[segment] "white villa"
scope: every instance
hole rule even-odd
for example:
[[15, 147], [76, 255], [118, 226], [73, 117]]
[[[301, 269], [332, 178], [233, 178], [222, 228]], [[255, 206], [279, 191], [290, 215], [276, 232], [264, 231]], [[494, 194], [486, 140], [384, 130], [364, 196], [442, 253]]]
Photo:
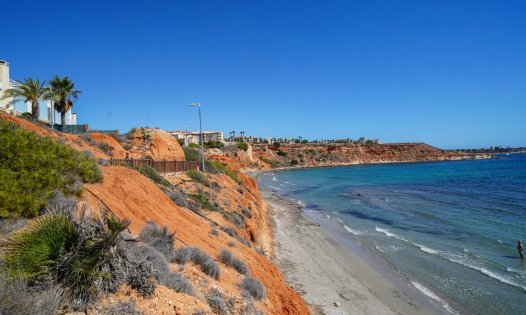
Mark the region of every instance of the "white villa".
[[[6, 90], [21, 83], [10, 79], [10, 72], [9, 63], [3, 60], [0, 60], [0, 110], [14, 115], [20, 115], [26, 112], [32, 113], [32, 107], [30, 103], [26, 103], [21, 101], [11, 105], [11, 99], [2, 99]], [[56, 112], [53, 114], [51, 111], [51, 101], [40, 101], [40, 107], [39, 120], [48, 123], [54, 122], [60, 124], [60, 114]], [[76, 113], [72, 113], [71, 110], [66, 113], [66, 125], [76, 125], [77, 120], [76, 117]]]

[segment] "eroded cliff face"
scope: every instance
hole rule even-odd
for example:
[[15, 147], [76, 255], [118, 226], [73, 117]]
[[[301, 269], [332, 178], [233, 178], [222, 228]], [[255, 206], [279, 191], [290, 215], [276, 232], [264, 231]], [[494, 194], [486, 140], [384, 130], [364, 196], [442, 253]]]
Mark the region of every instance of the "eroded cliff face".
[[183, 151], [177, 140], [168, 132], [160, 129], [142, 128], [136, 128], [126, 134], [119, 136], [117, 139], [111, 135], [94, 132], [95, 133], [89, 133], [89, 137], [96, 141], [97, 144], [102, 145], [107, 144], [107, 154], [113, 158], [122, 159], [127, 157], [131, 159], [175, 160], [180, 161], [185, 161], [185, 156]]
[[[268, 314], [308, 314], [309, 310], [301, 296], [286, 284], [283, 276], [270, 259], [272, 245], [271, 228], [268, 219], [267, 208], [260, 196], [255, 180], [238, 171], [238, 164], [226, 165], [230, 173], [220, 172], [204, 175], [205, 183], [193, 180], [184, 173], [163, 175], [173, 185], [161, 186], [133, 169], [119, 166], [102, 167], [104, 178], [101, 184], [86, 184], [79, 202], [88, 204], [92, 212], [109, 211], [117, 216], [132, 221], [128, 231], [136, 237], [149, 220], [167, 227], [168, 231], [175, 234], [175, 248], [194, 247], [208, 254], [219, 266], [221, 275], [218, 280], [209, 276], [193, 263], [181, 265], [170, 263], [170, 269], [187, 277], [197, 292], [196, 296], [180, 293], [159, 284], [152, 296], [144, 298], [128, 285], [122, 285], [117, 292], [104, 296], [88, 313], [99, 314], [102, 306], [113, 305], [117, 302], [135, 300], [138, 308], [146, 314], [192, 314], [196, 312], [211, 314], [218, 311], [212, 309], [207, 298], [213, 289], [218, 290], [228, 301], [228, 308], [237, 314], [254, 314], [256, 309]], [[138, 156], [148, 154], [159, 159], [182, 159], [185, 155], [176, 140], [163, 131], [149, 130], [147, 137], [141, 132], [130, 134], [128, 150], [122, 147], [123, 143], [108, 135], [91, 134], [92, 141], [83, 136], [63, 134], [18, 118], [1, 115], [22, 127], [44, 136], [48, 136], [77, 150], [88, 151], [98, 158], [119, 158], [128, 151]], [[251, 277], [261, 282], [265, 289], [266, 296], [260, 300], [253, 300], [239, 287], [245, 276], [223, 263], [218, 256], [222, 249], [226, 249], [247, 265]], [[182, 206], [170, 199], [169, 194], [178, 191], [187, 204]], [[195, 201], [192, 196], [205, 196], [211, 207], [205, 207], [203, 203]], [[113, 147], [112, 152], [105, 153], [99, 146], [104, 141]], [[256, 308], [246, 308], [251, 305]]]
[[473, 154], [444, 150], [422, 143], [403, 143], [401, 144], [330, 144], [292, 144], [276, 146], [270, 145], [258, 145], [251, 147], [250, 153], [237, 150], [221, 152], [211, 151], [207, 153], [211, 158], [220, 159], [230, 159], [243, 168], [255, 170], [261, 170], [286, 167], [308, 167], [331, 166], [373, 163], [442, 161], [468, 159], [487, 158], [492, 156], [485, 154]]

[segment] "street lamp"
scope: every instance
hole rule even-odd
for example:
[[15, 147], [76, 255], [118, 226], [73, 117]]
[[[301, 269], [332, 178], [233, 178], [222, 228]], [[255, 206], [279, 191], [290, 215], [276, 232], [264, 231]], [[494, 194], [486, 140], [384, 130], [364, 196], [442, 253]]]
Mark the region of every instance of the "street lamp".
[[205, 171], [204, 152], [204, 142], [202, 129], [201, 116], [201, 107], [200, 103], [191, 103], [190, 106], [193, 107], [198, 107], [199, 112], [199, 116], [200, 134], [201, 152], [201, 156], [202, 168], [203, 174]]

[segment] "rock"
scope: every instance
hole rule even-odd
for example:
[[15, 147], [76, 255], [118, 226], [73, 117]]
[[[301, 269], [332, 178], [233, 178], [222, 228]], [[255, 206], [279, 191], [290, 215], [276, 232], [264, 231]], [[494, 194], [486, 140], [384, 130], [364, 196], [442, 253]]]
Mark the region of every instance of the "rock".
[[335, 301], [334, 306], [339, 308], [341, 306], [340, 302], [336, 302]]

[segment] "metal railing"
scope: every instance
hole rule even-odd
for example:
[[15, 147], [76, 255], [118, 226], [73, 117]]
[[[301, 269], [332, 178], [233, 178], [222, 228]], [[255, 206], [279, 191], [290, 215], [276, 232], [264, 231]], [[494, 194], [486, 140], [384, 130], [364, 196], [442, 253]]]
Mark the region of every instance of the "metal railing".
[[147, 159], [111, 159], [111, 165], [118, 166], [127, 166], [132, 168], [136, 168], [142, 166], [148, 166], [153, 168], [159, 173], [163, 173], [182, 172], [186, 171], [190, 169], [200, 170], [200, 162], [196, 161], [158, 161]]
[[82, 134], [87, 133], [89, 129], [87, 124], [82, 124], [84, 125], [64, 125], [66, 126], [59, 125], [55, 125], [54, 124], [53, 129], [60, 131], [64, 133], [77, 134]]

